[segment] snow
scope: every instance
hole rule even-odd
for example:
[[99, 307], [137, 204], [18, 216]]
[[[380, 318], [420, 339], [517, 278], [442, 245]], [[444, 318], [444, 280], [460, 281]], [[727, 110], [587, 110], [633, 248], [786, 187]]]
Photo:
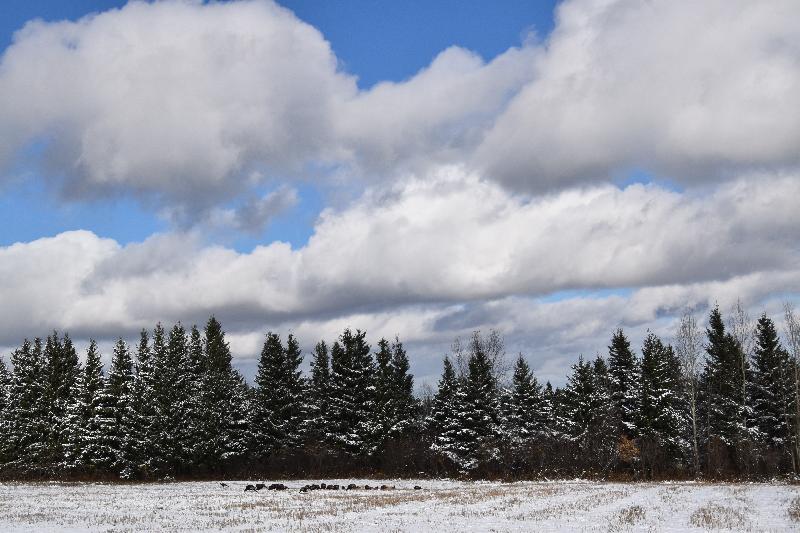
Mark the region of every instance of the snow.
[[[0, 531], [121, 531], [140, 530], [321, 531], [662, 531], [797, 531], [800, 527], [800, 487], [781, 484], [644, 483], [629, 484], [576, 481], [503, 483], [414, 480], [342, 480], [325, 480], [341, 484], [396, 485], [396, 490], [317, 491], [302, 494], [298, 487], [321, 480], [284, 481], [292, 490], [281, 492], [244, 492], [245, 482], [228, 482], [228, 488], [217, 482], [143, 484], [55, 483], [0, 483]], [[424, 489], [413, 490], [415, 483]]]

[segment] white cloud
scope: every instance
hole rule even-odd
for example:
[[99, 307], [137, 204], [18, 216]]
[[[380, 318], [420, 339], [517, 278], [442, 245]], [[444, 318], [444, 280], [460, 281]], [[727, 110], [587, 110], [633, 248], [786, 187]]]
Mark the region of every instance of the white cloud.
[[641, 169], [690, 183], [739, 175], [743, 169], [787, 169], [800, 163], [800, 122], [791, 110], [800, 108], [800, 4], [792, 0], [765, 2], [714, 0], [705, 3], [572, 0], [559, 4], [554, 32], [544, 44], [526, 43], [486, 62], [464, 49], [450, 47], [408, 81], [379, 83], [368, 91], [357, 91], [354, 77], [339, 70], [336, 57], [321, 33], [268, 0], [208, 4], [176, 0], [149, 4], [137, 2], [74, 22], [30, 22], [17, 35], [0, 63], [0, 133], [4, 140], [0, 160], [8, 163], [28, 142], [46, 142], [46, 172], [65, 179], [65, 193], [79, 197], [115, 193], [136, 193], [190, 221], [204, 218], [208, 210], [252, 189], [251, 175], [286, 178], [330, 175], [390, 180], [407, 171], [423, 173], [444, 163], [464, 164], [521, 191], [548, 191]]
[[337, 71], [337, 59], [320, 33], [285, 9], [266, 1], [211, 3], [172, 1], [151, 3], [133, 2], [121, 9], [89, 16], [76, 22], [30, 22], [16, 34], [14, 44], [5, 51], [0, 69], [0, 130], [7, 153], [37, 139], [46, 139], [50, 174], [65, 175], [67, 193], [84, 196], [117, 191], [143, 193], [171, 204], [205, 207], [226, 200], [243, 189], [256, 166], [298, 171], [322, 155], [332, 142], [331, 107], [355, 93], [355, 80]]
[[729, 177], [731, 169], [795, 166], [800, 162], [800, 120], [790, 110], [800, 108], [800, 32], [795, 21], [800, 19], [800, 3], [790, 0], [763, 2], [716, 0], [701, 2], [634, 2], [599, 0], [575, 0], [559, 4], [556, 25], [544, 53], [537, 56], [536, 78], [519, 93], [489, 131], [475, 159], [487, 173], [510, 185], [529, 190], [545, 190], [587, 180], [600, 180], [638, 168], [665, 174], [678, 181]]
[[[507, 333], [511, 347], [533, 354], [536, 363], [602, 349], [609, 331], [618, 324], [664, 330], [663, 317], [674, 316], [685, 305], [703, 309], [718, 299], [724, 308], [736, 296], [754, 304], [795, 293], [800, 283], [800, 248], [796, 231], [800, 213], [794, 208], [800, 183], [794, 176], [752, 176], [705, 193], [676, 193], [654, 186], [633, 185], [624, 189], [608, 186], [569, 191], [525, 201], [452, 166], [424, 179], [410, 178], [391, 187], [374, 187], [348, 209], [324, 211], [308, 244], [298, 250], [278, 242], [243, 253], [203, 243], [196, 234], [163, 234], [126, 247], [88, 232], [74, 232], [0, 249], [0, 292], [5, 295], [0, 324], [0, 343], [19, 342], [19, 336], [41, 334], [52, 328], [69, 329], [77, 336], [131, 334], [158, 321], [202, 322], [214, 312], [232, 332], [233, 347], [251, 358], [266, 328], [292, 329], [308, 346], [323, 336], [329, 339], [345, 326], [365, 328], [375, 337], [399, 334], [416, 349], [420, 371], [431, 373], [454, 336], [493, 326]], [[560, 302], [537, 298], [561, 290], [594, 290], [626, 288], [632, 292], [600, 297], [581, 293]]]

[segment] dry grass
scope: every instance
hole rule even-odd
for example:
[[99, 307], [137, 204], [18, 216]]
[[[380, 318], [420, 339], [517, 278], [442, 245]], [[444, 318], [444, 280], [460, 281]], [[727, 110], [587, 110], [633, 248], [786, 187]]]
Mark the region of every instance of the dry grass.
[[787, 511], [789, 516], [792, 521], [796, 522], [800, 522], [800, 496], [793, 498], [789, 504]]
[[706, 529], [722, 529], [743, 530], [747, 525], [745, 515], [741, 510], [716, 503], [710, 503], [693, 511], [689, 521], [694, 526]]
[[608, 527], [609, 531], [618, 531], [632, 527], [644, 521], [646, 517], [644, 508], [638, 505], [631, 505], [620, 510], [609, 519]]

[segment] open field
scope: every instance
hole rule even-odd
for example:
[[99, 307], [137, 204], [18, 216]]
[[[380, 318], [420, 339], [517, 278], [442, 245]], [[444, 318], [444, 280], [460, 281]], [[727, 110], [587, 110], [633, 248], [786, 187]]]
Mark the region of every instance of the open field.
[[[316, 481], [285, 481], [292, 489], [282, 492], [243, 492], [244, 482], [230, 482], [227, 488], [215, 482], [144, 484], [49, 483], [0, 483], [0, 531], [50, 531], [54, 530], [111, 531], [171, 530], [294, 531], [690, 531], [702, 530], [735, 531], [800, 531], [800, 487], [780, 484], [697, 484], [691, 483], [627, 484], [574, 481], [509, 483], [470, 483], [450, 481], [416, 481], [399, 480], [378, 482], [397, 486], [394, 491], [316, 491], [302, 495], [296, 487]], [[360, 484], [376, 484], [375, 480], [355, 480]], [[333, 480], [344, 485], [354, 480]], [[416, 483], [424, 489], [412, 490]]]

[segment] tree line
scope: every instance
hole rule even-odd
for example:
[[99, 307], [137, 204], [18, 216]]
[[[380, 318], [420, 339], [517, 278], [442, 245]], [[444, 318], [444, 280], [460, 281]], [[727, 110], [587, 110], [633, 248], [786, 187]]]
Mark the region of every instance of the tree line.
[[68, 334], [26, 341], [10, 355], [10, 369], [0, 358], [0, 473], [4, 478], [147, 479], [278, 476], [449, 476], [514, 479], [575, 476], [628, 479], [707, 478], [754, 478], [796, 474], [800, 468], [800, 325], [791, 307], [786, 305], [786, 349], [773, 320], [764, 313], [754, 325], [739, 305], [726, 325], [718, 306], [711, 311], [704, 334], [690, 312], [682, 316], [672, 346], [648, 331], [638, 356], [622, 328], [613, 333], [606, 357], [578, 358], [562, 388], [540, 383], [521, 354], [508, 366], [500, 334], [476, 332], [463, 344], [458, 340], [444, 360], [438, 388], [416, 396], [407, 354], [402, 341], [381, 339], [373, 351], [363, 331], [347, 329], [330, 345], [320, 340], [312, 352], [309, 372], [302, 373], [303, 355], [296, 337], [266, 333], [253, 386], [235, 369], [221, 324], [212, 316], [202, 331], [177, 324], [167, 331], [160, 323], [131, 347], [121, 337], [115, 344], [108, 372], [104, 372], [97, 344], [91, 340], [83, 364]]

